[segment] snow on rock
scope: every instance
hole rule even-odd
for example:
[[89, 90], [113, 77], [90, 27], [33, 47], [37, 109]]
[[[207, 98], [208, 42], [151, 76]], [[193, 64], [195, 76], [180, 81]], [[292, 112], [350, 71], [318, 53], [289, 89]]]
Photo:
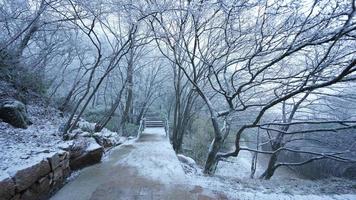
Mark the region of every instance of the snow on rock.
[[20, 192], [28, 188], [38, 180], [39, 178], [44, 176], [50, 173], [51, 169], [49, 164], [47, 160], [42, 159], [41, 161], [32, 163], [32, 165], [30, 166], [21, 166], [22, 169], [12, 169], [8, 172], [16, 181], [17, 188]]
[[[0, 119], [0, 199], [46, 199], [51, 192], [58, 189], [63, 183], [65, 179], [71, 174], [70, 163], [74, 169], [78, 169], [88, 165], [100, 162], [104, 151], [102, 145], [110, 142], [110, 145], [117, 145], [123, 143], [126, 138], [120, 136], [116, 133], [105, 129], [101, 132], [94, 135], [90, 130], [84, 131], [81, 128], [77, 129], [77, 139], [69, 141], [63, 141], [62, 136], [57, 130], [66, 120], [58, 110], [49, 106], [40, 97], [36, 98], [29, 98], [26, 107], [28, 117], [32, 124], [26, 129], [16, 128]], [[0, 85], [0, 100], [5, 96], [11, 97], [16, 91], [10, 91]], [[81, 120], [80, 124], [84, 127], [92, 126], [93, 124]], [[101, 143], [99, 141], [107, 141]]]
[[86, 151], [90, 151], [88, 152], [93, 151], [94, 151], [103, 147], [101, 146], [97, 143], [96, 142], [95, 140], [91, 140], [91, 141], [89, 145], [86, 149]]
[[31, 124], [30, 120], [28, 118], [26, 110], [26, 106], [21, 102], [14, 99], [10, 99], [2, 100], [0, 98], [0, 119], [2, 119], [6, 122], [18, 128], [27, 128], [27, 126]]
[[194, 166], [196, 165], [196, 162], [190, 157], [186, 156], [182, 154], [177, 154], [177, 156], [179, 160], [180, 161], [189, 165]]
[[[7, 123], [0, 121], [0, 172], [4, 174], [9, 173], [12, 175], [20, 170], [34, 165], [61, 151], [66, 151], [71, 152], [71, 157], [78, 157], [86, 152], [90, 152], [87, 148], [96, 152], [95, 157], [96, 162], [102, 155], [101, 146], [96, 141], [110, 140], [112, 145], [117, 145], [124, 142], [126, 138], [118, 136], [118, 134], [105, 129], [94, 137], [91, 133], [81, 131], [82, 134], [86, 133], [88, 137], [79, 137], [73, 141], [63, 141], [61, 136], [58, 131], [58, 127], [65, 122], [65, 119], [60, 116], [60, 112], [56, 109], [51, 107], [46, 107], [43, 102], [33, 102], [27, 105], [27, 109], [28, 115], [33, 124], [26, 129], [16, 128]], [[93, 124], [81, 120], [82, 125], [90, 126]], [[51, 164], [55, 164], [56, 160], [52, 160]], [[101, 149], [96, 151], [94, 151], [95, 149]]]
[[85, 137], [93, 137], [99, 144], [105, 148], [119, 145], [123, 143], [127, 140], [127, 138], [121, 136], [116, 132], [111, 131], [105, 128], [100, 132], [94, 132], [95, 127], [95, 123], [91, 123], [81, 119], [78, 123], [78, 127], [80, 128], [73, 131], [77, 131], [76, 135], [78, 135], [78, 132], [80, 136]]
[[198, 167], [195, 161], [191, 158], [182, 154], [177, 154], [177, 157], [178, 159], [181, 163], [181, 165], [185, 173], [188, 174], [197, 173], [199, 168]]
[[87, 166], [100, 162], [103, 155], [104, 151], [103, 147], [98, 144], [93, 138], [89, 138], [91, 139], [87, 139], [86, 144], [86, 148], [77, 156], [72, 158], [70, 164], [71, 169], [74, 170], [80, 169]]

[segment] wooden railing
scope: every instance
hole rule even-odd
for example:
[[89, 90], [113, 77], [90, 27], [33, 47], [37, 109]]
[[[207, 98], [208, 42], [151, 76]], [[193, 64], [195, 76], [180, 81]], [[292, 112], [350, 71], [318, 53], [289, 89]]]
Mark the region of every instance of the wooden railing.
[[169, 122], [167, 117], [165, 120], [165, 125], [164, 129], [165, 127], [166, 137], [169, 137]]
[[139, 138], [140, 137], [142, 133], [145, 128], [145, 118], [143, 118], [140, 120], [140, 124], [138, 129], [137, 138]]

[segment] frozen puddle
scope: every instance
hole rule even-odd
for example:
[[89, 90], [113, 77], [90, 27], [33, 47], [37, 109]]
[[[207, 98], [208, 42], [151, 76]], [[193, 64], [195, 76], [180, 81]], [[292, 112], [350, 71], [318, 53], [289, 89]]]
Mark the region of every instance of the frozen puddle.
[[212, 199], [226, 199], [222, 196], [216, 195], [197, 186], [192, 186], [186, 185], [187, 178], [167, 138], [163, 128], [148, 128], [141, 134], [140, 138], [133, 142], [129, 142], [114, 149], [102, 163], [83, 169], [80, 175], [66, 185], [51, 198], [53, 200], [65, 200], [69, 199], [82, 200], [97, 200], [102, 199], [107, 200], [126, 199], [178, 199], [199, 199], [203, 198]]

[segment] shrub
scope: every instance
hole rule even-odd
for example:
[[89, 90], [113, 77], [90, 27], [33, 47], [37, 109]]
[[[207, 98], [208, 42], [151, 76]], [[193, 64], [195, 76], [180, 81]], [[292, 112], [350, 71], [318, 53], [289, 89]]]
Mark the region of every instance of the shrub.
[[135, 124], [131, 123], [126, 123], [125, 126], [124, 134], [122, 135], [129, 136], [137, 136], [137, 134], [139, 126]]
[[198, 117], [193, 121], [192, 126], [190, 131], [189, 129], [189, 134], [184, 137], [183, 144], [183, 154], [193, 158], [198, 164], [203, 165], [206, 159], [210, 144], [212, 140], [214, 135], [214, 131], [211, 122], [209, 118]]

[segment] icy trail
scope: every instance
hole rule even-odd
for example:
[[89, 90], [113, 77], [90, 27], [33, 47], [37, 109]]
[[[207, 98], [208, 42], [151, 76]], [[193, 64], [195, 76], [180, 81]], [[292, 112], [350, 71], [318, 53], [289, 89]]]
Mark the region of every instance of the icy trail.
[[143, 199], [147, 200], [154, 199], [168, 199], [172, 200], [191, 199], [227, 199], [222, 196], [217, 195], [205, 190], [198, 186], [187, 185], [187, 178], [165, 134], [164, 128], [146, 128], [139, 139], [122, 145], [111, 151], [110, 155], [101, 163], [85, 169], [80, 174], [80, 175], [63, 187], [56, 195], [52, 197], [52, 200], [64, 200], [68, 199], [83, 200], [106, 199], [104, 200], [115, 199]]

